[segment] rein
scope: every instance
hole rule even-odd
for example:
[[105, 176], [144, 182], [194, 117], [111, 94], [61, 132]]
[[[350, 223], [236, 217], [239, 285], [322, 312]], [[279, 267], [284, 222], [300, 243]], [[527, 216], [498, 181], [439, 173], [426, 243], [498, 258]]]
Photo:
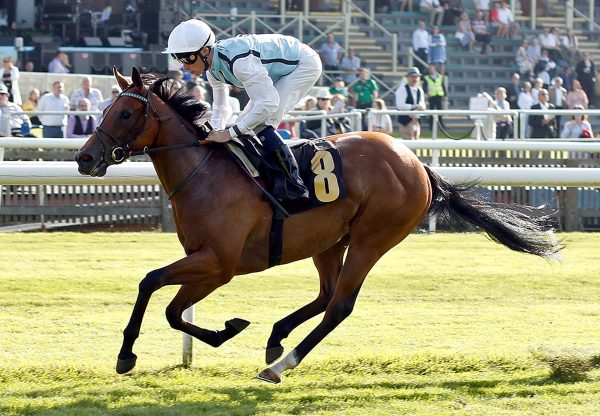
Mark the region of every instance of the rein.
[[[133, 151], [129, 148], [130, 144], [136, 141], [143, 132], [149, 128], [146, 125], [149, 119], [149, 115], [148, 110], [151, 109], [160, 123], [163, 119], [159, 118], [157, 111], [150, 105], [149, 100], [150, 91], [148, 88], [146, 96], [130, 92], [125, 91], [119, 94], [119, 97], [126, 96], [141, 100], [144, 104], [144, 121], [141, 128], [130, 133], [130, 137], [124, 143], [119, 140], [116, 135], [101, 127], [96, 127], [96, 134], [101, 142], [104, 149], [104, 159], [105, 163], [109, 164], [108, 157], [116, 164], [120, 164], [132, 156], [147, 154], [163, 151], [173, 150], [187, 147], [200, 146], [199, 140], [191, 143], [169, 145], [151, 148], [145, 147], [141, 150]], [[171, 191], [167, 194], [169, 200], [178, 192], [186, 186], [192, 179], [208, 162], [213, 154], [214, 150], [211, 146], [199, 164], [192, 170], [188, 176]], [[212, 128], [208, 122], [203, 129], [207, 136]], [[111, 148], [109, 141], [102, 137], [104, 135], [117, 145]]]

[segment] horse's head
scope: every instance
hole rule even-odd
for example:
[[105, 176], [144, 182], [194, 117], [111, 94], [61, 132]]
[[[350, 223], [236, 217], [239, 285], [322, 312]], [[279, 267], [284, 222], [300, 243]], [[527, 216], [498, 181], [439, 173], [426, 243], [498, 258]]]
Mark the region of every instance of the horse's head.
[[140, 72], [134, 67], [132, 71], [132, 85], [114, 67], [113, 72], [116, 79], [123, 91], [118, 97], [104, 112], [102, 123], [90, 137], [75, 157], [81, 174], [96, 176], [104, 176], [109, 165], [121, 163], [134, 153], [148, 147], [151, 147], [156, 137], [159, 127], [155, 109], [158, 99], [144, 84]]

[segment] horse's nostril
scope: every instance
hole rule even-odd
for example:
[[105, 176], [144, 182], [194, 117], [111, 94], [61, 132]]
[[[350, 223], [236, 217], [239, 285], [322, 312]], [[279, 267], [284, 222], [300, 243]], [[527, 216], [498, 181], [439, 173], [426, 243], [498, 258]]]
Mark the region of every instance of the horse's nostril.
[[82, 154], [79, 158], [80, 161], [83, 162], [89, 162], [93, 160], [93, 157], [88, 154]]

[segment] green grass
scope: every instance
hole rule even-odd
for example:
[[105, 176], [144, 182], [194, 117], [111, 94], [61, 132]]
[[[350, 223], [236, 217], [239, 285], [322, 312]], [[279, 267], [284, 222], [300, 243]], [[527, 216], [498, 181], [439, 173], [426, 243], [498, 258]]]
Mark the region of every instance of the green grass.
[[[567, 234], [563, 262], [555, 263], [511, 252], [477, 234], [414, 234], [388, 254], [375, 266], [363, 287], [353, 314], [312, 352], [297, 369], [285, 373], [282, 385], [269, 385], [253, 378], [264, 366], [264, 347], [273, 323], [313, 299], [319, 289], [316, 272], [310, 260], [235, 279], [196, 306], [196, 322], [205, 328], [220, 329], [227, 318], [240, 317], [253, 322], [245, 331], [216, 350], [196, 340], [192, 368], [181, 368], [181, 334], [168, 327], [163, 311], [178, 288], [163, 288], [152, 297], [136, 347], [138, 365], [129, 376], [115, 375], [114, 367], [123, 329], [130, 315], [139, 280], [149, 271], [179, 258], [183, 253], [174, 234], [146, 233], [101, 234], [50, 233], [46, 234], [0, 234], [0, 416], [11, 415], [331, 415], [597, 415], [600, 401], [600, 234]], [[317, 324], [319, 316], [297, 329], [284, 343], [288, 352]]]

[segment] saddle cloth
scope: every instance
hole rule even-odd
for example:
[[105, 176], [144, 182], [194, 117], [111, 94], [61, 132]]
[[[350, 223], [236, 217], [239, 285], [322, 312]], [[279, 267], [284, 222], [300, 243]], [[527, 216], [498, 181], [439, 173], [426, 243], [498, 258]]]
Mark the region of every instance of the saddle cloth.
[[[309, 198], [295, 201], [280, 201], [282, 206], [291, 214], [302, 212], [337, 200], [347, 196], [343, 175], [341, 158], [338, 150], [334, 143], [326, 139], [310, 140], [299, 139], [297, 140], [286, 140], [298, 163], [300, 175], [309, 192]], [[266, 185], [266, 190], [272, 193], [273, 185], [277, 181], [286, 181], [285, 174], [276, 161], [270, 159], [266, 156], [261, 143], [255, 136], [243, 135], [227, 142], [228, 147], [234, 155], [254, 177], [260, 177]]]

